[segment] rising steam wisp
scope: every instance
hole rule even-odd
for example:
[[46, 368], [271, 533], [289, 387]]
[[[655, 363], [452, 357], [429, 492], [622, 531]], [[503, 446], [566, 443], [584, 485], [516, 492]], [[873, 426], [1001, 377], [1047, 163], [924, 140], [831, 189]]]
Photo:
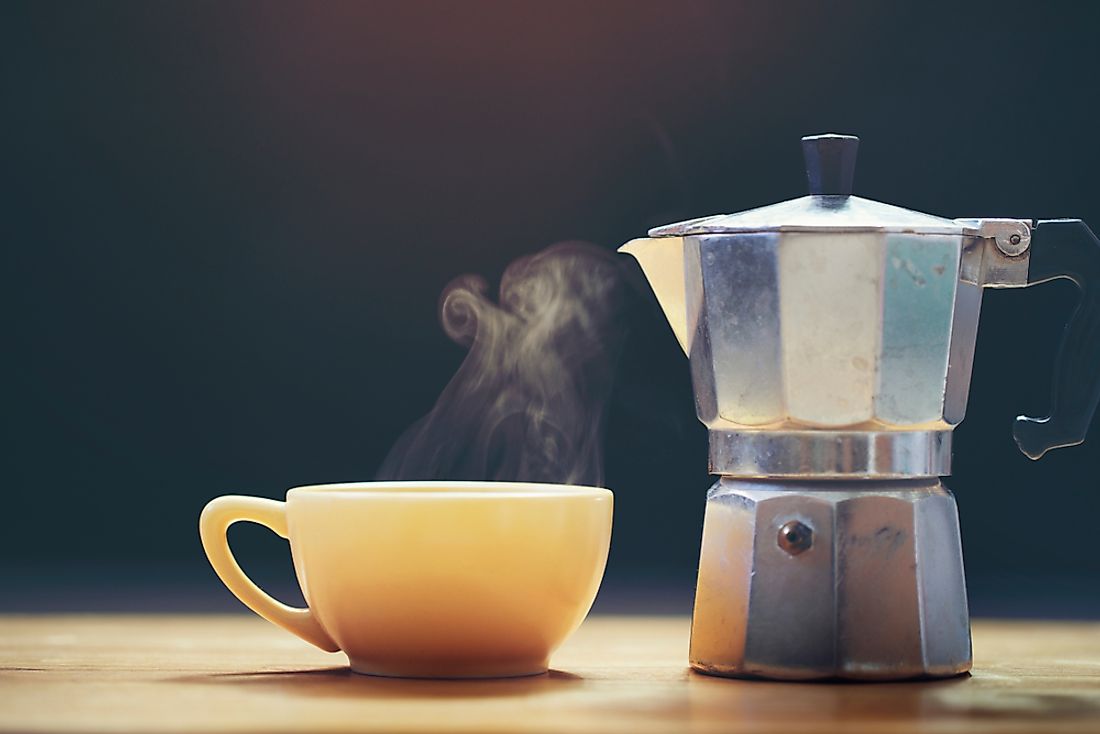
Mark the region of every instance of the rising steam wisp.
[[379, 479], [450, 479], [548, 482], [602, 485], [602, 431], [615, 360], [622, 342], [623, 278], [615, 256], [591, 244], [573, 242], [557, 244], [510, 264], [502, 277], [498, 304], [489, 299], [487, 282], [479, 276], [461, 276], [450, 283], [440, 297], [443, 330], [455, 341], [469, 347], [469, 353], [431, 411], [405, 433], [390, 452], [378, 474]]

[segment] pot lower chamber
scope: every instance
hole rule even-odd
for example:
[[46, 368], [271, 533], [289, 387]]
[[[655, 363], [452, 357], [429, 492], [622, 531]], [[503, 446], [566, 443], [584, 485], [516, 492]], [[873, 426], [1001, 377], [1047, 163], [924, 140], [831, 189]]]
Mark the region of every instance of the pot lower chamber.
[[905, 481], [786, 481], [722, 478], [708, 492], [690, 648], [691, 667], [708, 674], [793, 679], [839, 678], [886, 679], [955, 675], [970, 670], [972, 657], [958, 518], [954, 498], [936, 478]]

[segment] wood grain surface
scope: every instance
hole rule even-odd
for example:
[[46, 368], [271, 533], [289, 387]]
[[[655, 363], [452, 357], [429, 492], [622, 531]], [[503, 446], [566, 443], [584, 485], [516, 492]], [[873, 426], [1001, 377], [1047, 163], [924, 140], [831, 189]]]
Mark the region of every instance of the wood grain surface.
[[359, 676], [348, 671], [343, 655], [324, 653], [252, 616], [0, 616], [0, 732], [259, 732], [693, 732], [1013, 732], [1100, 732], [1100, 623], [974, 622], [974, 674], [946, 681], [875, 684], [801, 684], [719, 679], [691, 673], [685, 662], [690, 621], [682, 617], [592, 617], [555, 656], [550, 674], [524, 679], [469, 681], [397, 680]]

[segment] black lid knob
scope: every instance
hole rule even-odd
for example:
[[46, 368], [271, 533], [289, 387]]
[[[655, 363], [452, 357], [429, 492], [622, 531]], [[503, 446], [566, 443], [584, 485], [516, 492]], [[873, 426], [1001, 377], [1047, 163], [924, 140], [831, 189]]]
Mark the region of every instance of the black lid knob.
[[855, 165], [859, 143], [859, 137], [829, 133], [818, 135], [803, 137], [802, 142], [810, 195], [851, 196]]

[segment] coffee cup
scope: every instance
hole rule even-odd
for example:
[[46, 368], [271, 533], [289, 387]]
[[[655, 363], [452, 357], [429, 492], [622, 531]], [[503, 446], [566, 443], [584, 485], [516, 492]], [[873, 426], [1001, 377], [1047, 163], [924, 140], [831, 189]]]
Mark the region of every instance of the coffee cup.
[[[613, 495], [603, 488], [529, 483], [451, 481], [447, 482], [376, 482], [306, 486], [288, 490], [285, 502], [255, 497], [222, 496], [206, 505], [200, 519], [200, 538], [211, 565], [230, 591], [255, 613], [326, 651], [347, 653], [352, 670], [360, 673], [402, 677], [502, 677], [545, 673], [551, 653], [582, 623], [593, 602], [605, 568], [611, 534]], [[237, 521], [257, 522], [289, 540], [295, 571], [308, 608], [293, 608], [273, 599], [247, 577], [233, 556], [225, 533]]]

